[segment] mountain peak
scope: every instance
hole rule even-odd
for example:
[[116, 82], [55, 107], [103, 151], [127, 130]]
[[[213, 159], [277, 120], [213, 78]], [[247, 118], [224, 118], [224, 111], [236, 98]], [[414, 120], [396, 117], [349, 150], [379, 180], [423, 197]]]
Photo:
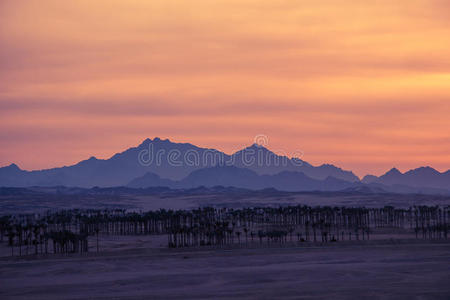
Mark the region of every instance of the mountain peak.
[[251, 150], [252, 151], [258, 151], [269, 152], [274, 153], [262, 145], [255, 143], [253, 143], [253, 144], [242, 149], [234, 153], [236, 154]]
[[257, 143], [253, 143], [253, 144], [247, 147], [246, 149], [263, 149], [269, 151], [266, 147], [262, 145]]
[[402, 174], [397, 168], [393, 167], [392, 169], [388, 171], [385, 175], [402, 175]]
[[155, 137], [153, 140], [153, 142], [167, 142], [171, 143], [171, 142], [168, 138], [164, 139], [158, 138], [160, 137]]
[[432, 173], [436, 172], [440, 173], [437, 170], [429, 166], [422, 166], [424, 167], [420, 167], [414, 170], [419, 171], [434, 172]]
[[173, 142], [169, 140], [171, 139], [165, 138], [167, 139], [161, 139], [160, 137], [156, 137], [152, 140], [150, 139], [146, 139], [150, 141], [150, 142], [159, 143], [171, 143]]
[[173, 143], [168, 139], [162, 139], [159, 137], [154, 137], [153, 140], [149, 138], [147, 138], [144, 140], [142, 142], [138, 147], [138, 148], [142, 146], [146, 146], [151, 143]]
[[365, 175], [362, 179], [361, 182], [365, 183], [366, 184], [370, 183], [375, 182], [377, 181], [378, 177], [374, 175], [368, 174], [369, 175]]
[[12, 163], [8, 166], [6, 167], [12, 170], [20, 170], [20, 169], [15, 163]]

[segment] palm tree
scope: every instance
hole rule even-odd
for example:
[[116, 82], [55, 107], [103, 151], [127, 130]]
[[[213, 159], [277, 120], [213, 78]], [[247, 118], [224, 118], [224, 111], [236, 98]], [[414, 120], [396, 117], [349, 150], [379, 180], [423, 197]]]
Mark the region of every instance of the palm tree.
[[99, 224], [97, 224], [94, 230], [96, 234], [96, 247], [98, 253], [99, 251], [99, 230], [100, 232], [98, 225]]
[[8, 244], [11, 248], [11, 256], [14, 256], [14, 242], [15, 232], [11, 230], [10, 230], [8, 234]]
[[241, 232], [240, 231], [236, 231], [235, 233], [238, 239], [238, 243], [240, 246], [240, 238]]

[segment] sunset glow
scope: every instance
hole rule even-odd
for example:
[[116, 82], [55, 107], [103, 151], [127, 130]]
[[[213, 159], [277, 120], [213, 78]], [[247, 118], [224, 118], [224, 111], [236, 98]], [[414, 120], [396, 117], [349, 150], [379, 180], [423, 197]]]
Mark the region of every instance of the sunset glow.
[[426, 165], [445, 172], [450, 166], [450, 2], [441, 0], [399, 1], [356, 1], [344, 0], [298, 1], [248, 0], [200, 1], [145, 0], [111, 1], [3, 0], [0, 4], [0, 167], [15, 162], [23, 169], [38, 169], [72, 164], [92, 156], [105, 158], [156, 136], [231, 153], [251, 144], [255, 135], [264, 134], [269, 137], [269, 149], [291, 153], [303, 151], [303, 159], [315, 165], [331, 163], [362, 176], [368, 173], [379, 175], [395, 166], [402, 171]]

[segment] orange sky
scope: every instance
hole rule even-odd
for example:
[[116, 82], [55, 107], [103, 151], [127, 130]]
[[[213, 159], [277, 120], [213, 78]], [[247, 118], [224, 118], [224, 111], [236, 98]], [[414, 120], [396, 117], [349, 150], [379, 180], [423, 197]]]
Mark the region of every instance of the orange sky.
[[380, 174], [394, 166], [403, 171], [427, 164], [442, 171], [450, 168], [450, 3], [445, 0], [374, 1], [328, 0], [323, 1], [227, 0], [222, 1], [122, 0], [31, 1], [1, 0], [0, 5], [0, 167], [15, 162], [24, 170], [73, 164], [92, 155], [105, 158], [154, 136], [218, 149], [229, 153], [252, 143], [256, 133], [269, 136], [269, 148], [286, 152], [303, 151], [303, 159], [313, 164], [331, 163], [354, 172], [360, 176], [369, 173]]

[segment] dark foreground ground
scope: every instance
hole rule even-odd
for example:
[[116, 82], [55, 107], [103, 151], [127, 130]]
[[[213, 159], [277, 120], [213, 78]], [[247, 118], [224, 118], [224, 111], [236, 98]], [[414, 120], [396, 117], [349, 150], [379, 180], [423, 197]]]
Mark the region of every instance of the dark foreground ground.
[[311, 299], [450, 299], [450, 244], [425, 241], [421, 243], [366, 245], [332, 245], [316, 247], [216, 250], [138, 249], [112, 252], [86, 257], [79, 256], [40, 258], [14, 258], [4, 257], [0, 259], [0, 299], [195, 299], [239, 298], [258, 299], [302, 298]]

